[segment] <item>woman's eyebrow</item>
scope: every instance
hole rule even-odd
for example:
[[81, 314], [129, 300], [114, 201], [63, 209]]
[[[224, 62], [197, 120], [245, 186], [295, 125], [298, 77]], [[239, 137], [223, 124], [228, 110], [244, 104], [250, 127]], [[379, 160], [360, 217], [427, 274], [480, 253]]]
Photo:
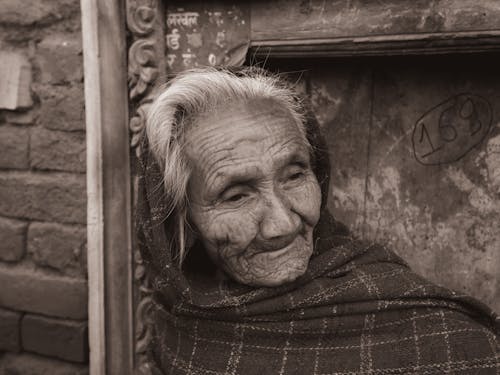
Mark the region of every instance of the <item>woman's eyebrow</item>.
[[309, 166], [310, 162], [310, 158], [308, 153], [304, 150], [297, 149], [291, 154], [286, 157], [284, 157], [280, 162], [281, 167], [286, 167], [290, 165], [298, 165], [302, 167], [306, 167]]
[[226, 190], [230, 187], [237, 185], [241, 185], [254, 183], [264, 174], [257, 168], [250, 168], [242, 169], [235, 165], [225, 168], [222, 170], [218, 171], [213, 181], [209, 187], [209, 191], [214, 192], [218, 194]]

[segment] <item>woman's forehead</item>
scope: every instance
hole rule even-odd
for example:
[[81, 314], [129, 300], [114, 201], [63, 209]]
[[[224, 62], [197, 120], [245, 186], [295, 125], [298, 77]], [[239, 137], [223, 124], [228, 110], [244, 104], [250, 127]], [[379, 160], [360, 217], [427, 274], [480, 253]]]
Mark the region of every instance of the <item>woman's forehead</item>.
[[304, 154], [304, 157], [308, 157], [308, 144], [292, 116], [285, 109], [278, 108], [272, 103], [266, 103], [262, 105], [253, 104], [232, 106], [216, 112], [199, 120], [198, 124], [189, 131], [186, 138], [186, 152], [191, 165], [206, 178], [214, 178], [222, 172], [227, 172], [239, 167], [243, 168], [248, 167], [263, 169], [272, 165], [283, 164], [295, 154]]
[[186, 138], [186, 149], [204, 150], [205, 146], [213, 149], [216, 144], [224, 143], [224, 147], [234, 147], [238, 144], [242, 144], [254, 140], [266, 140], [279, 141], [285, 138], [300, 138], [307, 146], [307, 142], [300, 129], [295, 119], [287, 108], [271, 99], [256, 99], [252, 101], [229, 103], [199, 117], [187, 131]]
[[221, 122], [221, 128], [225, 125], [230, 126], [232, 121], [252, 120], [250, 119], [255, 116], [264, 117], [277, 117], [292, 120], [293, 118], [289, 109], [282, 104], [271, 98], [253, 98], [255, 99], [233, 101], [229, 100], [220, 104], [197, 116], [193, 122], [192, 127], [197, 128], [205, 128], [215, 122]]

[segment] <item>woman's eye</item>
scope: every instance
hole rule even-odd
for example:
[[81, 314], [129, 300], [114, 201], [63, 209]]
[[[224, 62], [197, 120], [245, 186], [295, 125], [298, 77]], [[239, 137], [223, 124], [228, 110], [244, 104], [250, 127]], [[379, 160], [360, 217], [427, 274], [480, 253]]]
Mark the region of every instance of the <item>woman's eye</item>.
[[227, 189], [221, 194], [219, 199], [221, 203], [241, 203], [245, 201], [247, 197], [252, 193], [248, 186], [244, 186], [238, 185], [240, 186], [234, 186]]
[[237, 202], [243, 199], [246, 196], [243, 194], [236, 194], [234, 195], [227, 198], [226, 197], [226, 201], [233, 202]]
[[295, 173], [289, 176], [289, 180], [296, 180], [302, 178], [304, 174], [302, 172], [299, 172]]

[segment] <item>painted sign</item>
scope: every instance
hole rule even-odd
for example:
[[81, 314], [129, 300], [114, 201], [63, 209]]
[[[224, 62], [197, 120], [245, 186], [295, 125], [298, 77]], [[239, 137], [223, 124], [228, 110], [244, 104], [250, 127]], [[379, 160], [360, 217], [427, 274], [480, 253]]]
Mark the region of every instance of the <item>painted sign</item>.
[[415, 158], [420, 163], [426, 165], [436, 165], [454, 162], [460, 159], [476, 146], [484, 140], [490, 128], [492, 121], [492, 111], [490, 103], [484, 98], [477, 95], [464, 93], [454, 96], [439, 104], [424, 114], [416, 123], [413, 133], [412, 141]]
[[166, 58], [168, 73], [176, 73], [186, 69], [202, 66], [231, 65], [240, 65], [244, 62], [249, 43], [250, 25], [248, 8], [241, 5], [220, 4], [216, 5], [210, 4], [189, 5], [190, 8], [176, 6], [175, 2], [169, 4], [167, 9], [166, 24], [167, 33], [165, 38], [166, 48]]

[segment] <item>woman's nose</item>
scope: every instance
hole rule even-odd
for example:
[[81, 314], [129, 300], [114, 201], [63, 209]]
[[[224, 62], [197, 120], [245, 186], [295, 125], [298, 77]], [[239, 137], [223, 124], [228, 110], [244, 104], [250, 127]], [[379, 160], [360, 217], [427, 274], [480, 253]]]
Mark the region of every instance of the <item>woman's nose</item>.
[[299, 232], [301, 223], [300, 217], [294, 212], [292, 210], [287, 200], [274, 194], [266, 198], [266, 206], [261, 223], [261, 235], [264, 240], [270, 240], [283, 238], [292, 241]]

